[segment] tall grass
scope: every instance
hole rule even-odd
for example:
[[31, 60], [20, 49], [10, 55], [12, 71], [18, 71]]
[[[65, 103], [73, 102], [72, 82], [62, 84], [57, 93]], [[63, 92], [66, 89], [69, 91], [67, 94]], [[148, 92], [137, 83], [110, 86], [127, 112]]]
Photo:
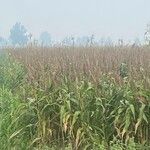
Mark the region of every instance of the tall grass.
[[25, 65], [28, 70], [29, 79], [32, 81], [35, 80], [48, 82], [50, 76], [55, 82], [62, 78], [60, 77], [65, 75], [74, 80], [76, 78], [82, 79], [84, 75], [86, 78], [97, 82], [102, 74], [107, 73], [107, 74], [111, 72], [116, 79], [118, 79], [120, 65], [123, 63], [126, 63], [128, 67], [129, 76], [132, 80], [136, 78], [138, 80], [141, 78], [147, 80], [150, 76], [150, 61], [149, 63], [150, 55], [150, 48], [145, 46], [141, 47], [132, 47], [130, 46], [120, 47], [114, 46], [116, 47], [54, 47], [50, 48], [36, 47], [30, 47], [19, 49], [11, 49], [10, 52], [13, 57], [25, 64]]
[[[150, 52], [148, 47], [112, 47], [70, 48], [66, 47], [58, 48], [46, 48], [31, 47], [20, 49], [9, 49], [11, 59], [4, 58], [7, 69], [1, 68], [3, 70], [0, 74], [3, 78], [0, 90], [0, 149], [55, 149], [78, 150], [82, 149], [105, 150], [124, 150], [149, 149], [150, 143], [150, 93], [149, 82]], [[126, 76], [120, 76], [120, 68], [122, 63], [125, 63], [127, 68]], [[14, 74], [10, 76], [9, 70]], [[8, 75], [6, 72], [8, 70]]]

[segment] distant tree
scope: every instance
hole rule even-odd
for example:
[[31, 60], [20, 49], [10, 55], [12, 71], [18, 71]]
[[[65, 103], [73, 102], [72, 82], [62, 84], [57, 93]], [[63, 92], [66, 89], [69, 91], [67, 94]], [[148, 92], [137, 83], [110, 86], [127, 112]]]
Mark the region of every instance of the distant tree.
[[123, 39], [119, 38], [121, 39], [118, 39], [118, 44], [119, 46], [123, 46], [124, 42]]
[[42, 45], [46, 46], [50, 46], [51, 44], [51, 35], [46, 31], [44, 32], [42, 32], [40, 36], [40, 41]]
[[113, 42], [111, 38], [112, 37], [107, 37], [105, 40], [105, 45], [108, 46], [113, 46]]
[[90, 45], [93, 45], [94, 43], [94, 41], [95, 37], [93, 33], [90, 37]]
[[148, 45], [150, 45], [150, 24], [147, 24], [146, 32], [144, 33], [145, 43]]
[[80, 46], [85, 46], [89, 45], [90, 41], [90, 37], [86, 36], [82, 36], [84, 37], [78, 37], [76, 41], [76, 44]]
[[3, 37], [0, 37], [0, 46], [6, 46], [7, 44], [6, 38], [5, 40]]
[[136, 38], [135, 37], [134, 42], [132, 46], [139, 46], [141, 43], [139, 38]]
[[105, 37], [101, 37], [99, 41], [100, 46], [105, 46]]
[[98, 42], [98, 45], [103, 46], [113, 46], [114, 45], [113, 41], [111, 37], [103, 37], [103, 36], [98, 40], [97, 44]]
[[26, 28], [22, 25], [20, 24], [22, 23], [16, 23], [12, 28], [10, 31], [10, 35], [9, 39], [10, 39], [13, 45], [18, 45], [16, 44], [21, 45], [25, 45], [28, 41], [28, 36]]
[[62, 44], [66, 46], [72, 46], [74, 42], [74, 38], [70, 36], [71, 37], [66, 37], [62, 40]]

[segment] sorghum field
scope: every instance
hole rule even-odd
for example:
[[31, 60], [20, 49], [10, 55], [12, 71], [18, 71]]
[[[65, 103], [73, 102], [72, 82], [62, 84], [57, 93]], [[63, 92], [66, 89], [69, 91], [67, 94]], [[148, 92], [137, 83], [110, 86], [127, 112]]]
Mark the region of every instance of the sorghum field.
[[79, 47], [52, 47], [50, 48], [34, 46], [27, 46], [23, 48], [6, 48], [5, 53], [0, 55], [0, 149], [3, 150], [150, 150], [150, 46], [131, 46]]

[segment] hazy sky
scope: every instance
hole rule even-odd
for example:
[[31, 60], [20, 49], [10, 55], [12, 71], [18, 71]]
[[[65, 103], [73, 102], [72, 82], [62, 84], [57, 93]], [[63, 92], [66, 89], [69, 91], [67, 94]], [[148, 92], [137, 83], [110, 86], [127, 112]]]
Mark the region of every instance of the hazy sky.
[[131, 39], [138, 37], [142, 39], [146, 28], [146, 24], [150, 22], [150, 0], [0, 0], [0, 36], [8, 37], [10, 29], [15, 22], [20, 22], [25, 25], [29, 32], [33, 33], [34, 37], [38, 37], [41, 32], [46, 30], [51, 33], [52, 37], [61, 38], [70, 35], [76, 36], [94, 34], [98, 37], [106, 37], [110, 36], [114, 39], [118, 38]]

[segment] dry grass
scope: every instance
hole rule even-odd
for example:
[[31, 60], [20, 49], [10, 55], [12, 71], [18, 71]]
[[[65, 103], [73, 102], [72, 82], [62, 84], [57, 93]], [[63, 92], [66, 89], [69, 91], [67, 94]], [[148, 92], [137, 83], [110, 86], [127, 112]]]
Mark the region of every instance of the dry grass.
[[59, 81], [62, 76], [67, 75], [70, 79], [75, 80], [76, 78], [81, 79], [84, 77], [88, 78], [90, 80], [97, 82], [102, 74], [106, 74], [111, 73], [120, 83], [119, 68], [122, 62], [127, 63], [129, 75], [131, 78], [131, 80], [138, 80], [144, 77], [146, 82], [150, 82], [146, 79], [150, 77], [150, 48], [145, 46], [146, 47], [134, 47], [127, 46], [123, 47], [67, 47], [54, 47], [50, 48], [34, 47], [30, 47], [14, 49], [10, 51], [12, 56], [14, 57], [25, 65], [28, 71], [29, 79], [31, 81], [45, 80], [47, 83], [49, 79], [53, 79], [55, 82]]

